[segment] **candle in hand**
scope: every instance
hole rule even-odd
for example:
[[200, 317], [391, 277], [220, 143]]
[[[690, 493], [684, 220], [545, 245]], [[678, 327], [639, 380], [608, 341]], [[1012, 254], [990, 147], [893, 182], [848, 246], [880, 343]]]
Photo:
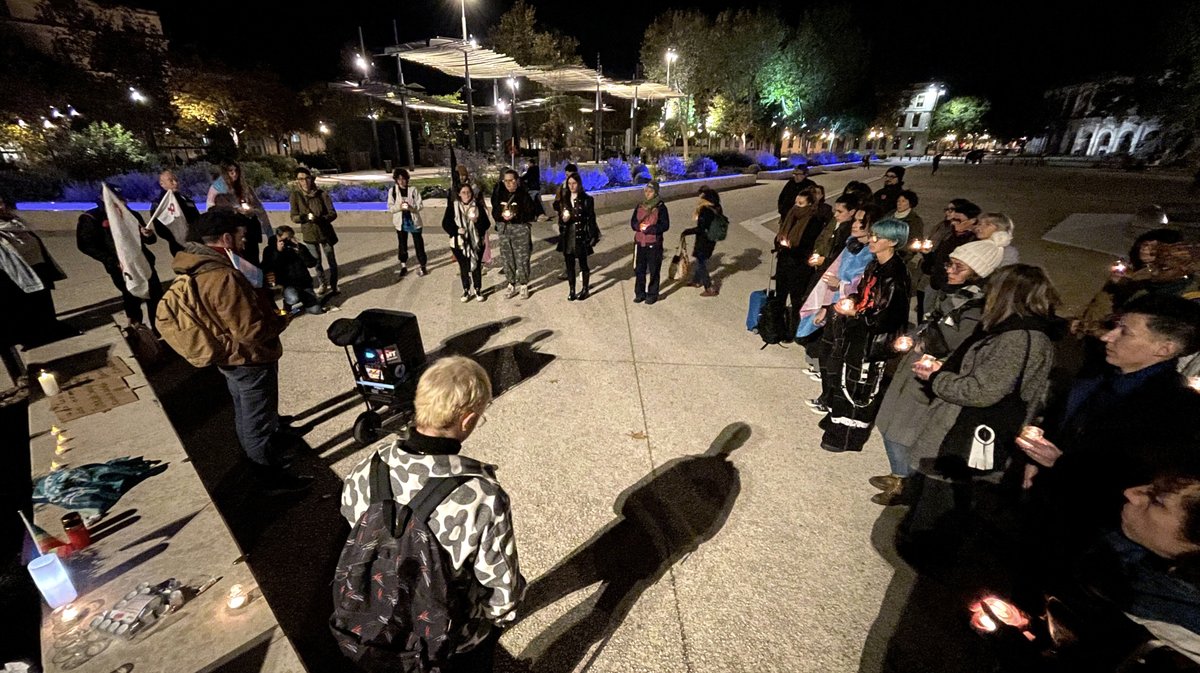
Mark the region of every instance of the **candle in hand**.
[[809, 257], [808, 262], [811, 265], [815, 266], [820, 264], [821, 258], [819, 254], [814, 253]]
[[914, 239], [910, 245], [910, 249], [917, 252], [921, 250], [923, 245], [921, 240]]
[[1021, 431], [1021, 437], [1030, 440], [1040, 440], [1044, 437], [1044, 433], [1042, 429], [1036, 426], [1029, 425], [1024, 427]]
[[930, 252], [933, 248], [933, 243], [931, 239], [924, 239], [921, 245], [921, 252]]
[[1127, 267], [1124, 261], [1119, 259], [1111, 266], [1111, 271], [1113, 274], [1122, 275], [1127, 271]]
[[912, 349], [914, 345], [914, 341], [911, 336], [901, 335], [895, 339], [893, 346], [894, 350], [901, 353], [906, 352]]
[[853, 300], [849, 298], [841, 299], [836, 303], [835, 308], [839, 313], [847, 314], [854, 311], [855, 304]]

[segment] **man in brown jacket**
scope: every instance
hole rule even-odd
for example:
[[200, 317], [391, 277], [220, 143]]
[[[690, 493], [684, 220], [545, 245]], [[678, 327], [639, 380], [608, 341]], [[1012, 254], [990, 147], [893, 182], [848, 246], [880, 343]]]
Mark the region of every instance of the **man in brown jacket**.
[[288, 437], [281, 435], [278, 413], [278, 361], [283, 353], [279, 336], [288, 324], [277, 312], [269, 296], [255, 286], [233, 265], [229, 252], [241, 253], [244, 246], [247, 220], [230, 208], [213, 208], [201, 216], [193, 228], [193, 235], [200, 243], [190, 242], [174, 257], [173, 268], [176, 274], [187, 274], [196, 281], [195, 296], [202, 305], [200, 314], [211, 316], [215, 324], [210, 327], [228, 346], [226, 353], [216, 364], [226, 380], [234, 405], [236, 430], [240, 443], [256, 474], [269, 492], [277, 493], [304, 489], [311, 485], [312, 477], [294, 475], [283, 467], [283, 451]]

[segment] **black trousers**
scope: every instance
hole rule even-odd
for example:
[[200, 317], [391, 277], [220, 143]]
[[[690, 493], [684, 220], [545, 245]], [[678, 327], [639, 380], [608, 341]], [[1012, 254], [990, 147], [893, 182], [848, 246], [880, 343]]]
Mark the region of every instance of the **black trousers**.
[[788, 304], [786, 315], [789, 334], [794, 337], [797, 326], [799, 312], [806, 298], [806, 293], [812, 273], [812, 267], [808, 266], [806, 257], [782, 251], [778, 254], [776, 273], [776, 281], [777, 295]]
[[[417, 260], [421, 269], [425, 269], [427, 264], [427, 257], [424, 245], [422, 232], [418, 231], [412, 233], [413, 243], [415, 249]], [[409, 232], [401, 231], [397, 231], [398, 259], [401, 265], [406, 265], [409, 257], [408, 252], [408, 242]]]
[[121, 294], [125, 315], [131, 323], [139, 323], [143, 322], [142, 302], [145, 300], [150, 317], [149, 324], [153, 328], [156, 309], [159, 301], [163, 295], [163, 289], [156, 270], [152, 270], [149, 280], [149, 297], [144, 300], [131, 294], [126, 287], [124, 278], [119, 268], [107, 269], [114, 286]]
[[573, 294], [576, 290], [576, 263], [578, 260], [579, 271], [582, 275], [583, 288], [589, 288], [590, 282], [590, 271], [588, 263], [588, 255], [585, 253], [564, 253], [564, 257], [570, 290]]
[[482, 261], [482, 251], [479, 255], [479, 260], [473, 272], [470, 267], [470, 260], [468, 256], [457, 248], [453, 248], [452, 251], [459, 267], [461, 281], [464, 292], [474, 289], [477, 294], [480, 293], [483, 262]]
[[661, 269], [663, 257], [663, 248], [662, 243], [648, 246], [635, 245], [635, 297], [649, 298], [657, 299], [659, 293]]

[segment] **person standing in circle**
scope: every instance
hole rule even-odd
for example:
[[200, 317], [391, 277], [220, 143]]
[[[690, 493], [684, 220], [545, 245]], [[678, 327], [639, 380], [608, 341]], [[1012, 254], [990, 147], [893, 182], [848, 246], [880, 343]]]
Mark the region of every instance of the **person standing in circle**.
[[427, 258], [422, 234], [423, 226], [421, 211], [423, 205], [419, 190], [409, 187], [409, 174], [404, 168], [397, 168], [393, 173], [394, 184], [388, 191], [387, 206], [397, 233], [397, 252], [400, 265], [396, 272], [401, 278], [407, 274], [408, 249], [408, 238], [412, 237], [418, 263], [417, 276], [424, 276], [427, 272]]
[[268, 215], [253, 189], [244, 179], [240, 165], [236, 162], [228, 162], [221, 165], [221, 173], [210, 187], [206, 200], [206, 207], [210, 209], [216, 204], [218, 195], [227, 195], [231, 202], [231, 206], [240, 212], [257, 220], [259, 227], [247, 229], [244, 249], [240, 255], [257, 266], [260, 262], [260, 247], [263, 241], [273, 235], [273, 229]]
[[458, 263], [463, 291], [461, 301], [465, 303], [473, 297], [478, 302], [486, 301], [481, 286], [484, 251], [490, 225], [486, 210], [469, 183], [464, 182], [458, 188], [457, 193], [449, 196], [446, 210], [442, 222], [442, 228], [451, 238], [451, 249]]
[[653, 181], [642, 187], [645, 199], [634, 211], [631, 217], [631, 227], [635, 233], [635, 292], [634, 303], [644, 303], [652, 306], [658, 299], [663, 251], [662, 235], [669, 229], [669, 214], [666, 205], [659, 196], [659, 182]]
[[[601, 236], [595, 217], [593, 198], [584, 191], [581, 178], [578, 173], [570, 173], [566, 180], [567, 191], [558, 207], [559, 240], [556, 249], [563, 254], [569, 286], [568, 301], [583, 300], [587, 299], [590, 293], [590, 270], [588, 264], [588, 257]], [[583, 287], [582, 292], [576, 293], [576, 262], [582, 275]]]

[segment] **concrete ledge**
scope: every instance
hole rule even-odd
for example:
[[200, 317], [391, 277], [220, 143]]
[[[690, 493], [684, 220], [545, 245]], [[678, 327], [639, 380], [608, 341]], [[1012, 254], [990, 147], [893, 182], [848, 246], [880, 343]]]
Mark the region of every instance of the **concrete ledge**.
[[[33, 475], [44, 474], [52, 459], [72, 465], [99, 463], [123, 456], [140, 456], [169, 465], [163, 473], [150, 477], [126, 492], [94, 529], [92, 545], [63, 560], [79, 593], [75, 606], [92, 606], [84, 625], [100, 610], [107, 609], [142, 582], [154, 584], [173, 577], [187, 584], [209, 576], [223, 578], [210, 588], [129, 641], [116, 636], [105, 650], [78, 666], [79, 673], [106, 673], [131, 662], [139, 673], [186, 673], [213, 670], [243, 655], [262, 663], [256, 670], [273, 673], [301, 673], [305, 670], [259, 589], [248, 565], [240, 561], [243, 553], [209, 496], [167, 416], [115, 324], [109, 323], [76, 337], [28, 351], [23, 356], [33, 371], [40, 368], [58, 372], [61, 383], [70, 372], [86, 371], [118, 357], [133, 371], [124, 379], [137, 396], [136, 401], [64, 423], [58, 421], [36, 383], [29, 408]], [[54, 645], [65, 629], [46, 607], [42, 626], [42, 653], [48, 670], [60, 670], [50, 664], [58, 652]], [[65, 511], [54, 504], [35, 505], [35, 520], [43, 529], [64, 539], [60, 518]], [[235, 582], [253, 590], [251, 602], [235, 614], [224, 607], [227, 593]], [[61, 456], [54, 455], [55, 439], [48, 432], [56, 424], [72, 436], [71, 449]]]
[[[834, 172], [856, 168], [862, 165], [859, 163], [839, 163], [816, 166], [810, 166], [809, 176], [813, 176], [825, 173]], [[757, 174], [757, 180], [786, 180], [790, 178], [792, 174], [792, 168], [789, 168], [766, 171], [759, 171]], [[872, 163], [884, 164], [883, 160]]]

